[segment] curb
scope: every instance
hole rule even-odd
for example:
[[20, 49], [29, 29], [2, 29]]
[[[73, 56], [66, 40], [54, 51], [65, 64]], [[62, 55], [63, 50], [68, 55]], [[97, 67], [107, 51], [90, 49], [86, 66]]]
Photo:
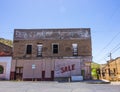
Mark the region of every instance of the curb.
[[85, 83], [92, 84], [110, 84], [112, 82], [101, 80], [90, 80], [92, 81], [88, 81]]

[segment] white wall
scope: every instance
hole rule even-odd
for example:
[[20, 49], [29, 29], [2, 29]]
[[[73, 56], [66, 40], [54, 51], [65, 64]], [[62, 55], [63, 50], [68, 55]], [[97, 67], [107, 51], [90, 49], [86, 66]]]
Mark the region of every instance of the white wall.
[[5, 79], [9, 80], [10, 79], [10, 75], [11, 65], [12, 57], [8, 56], [6, 57], [0, 57], [0, 65], [3, 65], [1, 64], [5, 62], [7, 64], [6, 67], [6, 72], [3, 73], [7, 73], [5, 75]]

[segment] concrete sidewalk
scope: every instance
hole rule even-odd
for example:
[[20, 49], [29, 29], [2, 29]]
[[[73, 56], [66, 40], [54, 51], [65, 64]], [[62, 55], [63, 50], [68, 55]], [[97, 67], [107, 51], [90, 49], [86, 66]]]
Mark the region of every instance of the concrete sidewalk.
[[115, 81], [117, 82], [111, 82], [111, 85], [120, 85], [120, 81]]
[[89, 80], [87, 81], [83, 81], [90, 84], [110, 84], [110, 81], [100, 80]]
[[35, 82], [37, 81], [31, 82], [15, 81], [0, 81], [0, 92], [119, 92], [120, 90], [120, 89], [119, 85], [102, 84], [89, 84], [85, 82], [69, 82], [71, 83], [67, 82], [65, 83], [51, 82], [40, 82], [42, 81], [37, 82], [39, 81]]
[[[105, 80], [83, 80], [79, 81], [70, 81], [70, 83], [78, 82], [91, 84], [110, 84], [112, 82]], [[61, 83], [65, 83], [63, 80], [62, 82], [58, 82]], [[66, 83], [69, 82], [68, 80]]]

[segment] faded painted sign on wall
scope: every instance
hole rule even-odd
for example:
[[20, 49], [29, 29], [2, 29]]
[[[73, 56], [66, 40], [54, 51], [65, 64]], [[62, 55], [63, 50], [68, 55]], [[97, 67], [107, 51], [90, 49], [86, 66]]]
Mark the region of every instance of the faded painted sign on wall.
[[90, 38], [90, 29], [16, 29], [14, 33], [14, 39], [17, 40], [29, 40], [44, 39], [83, 39]]
[[72, 75], [80, 75], [81, 74], [80, 67], [80, 60], [78, 59], [59, 59], [55, 61], [55, 77], [68, 77]]

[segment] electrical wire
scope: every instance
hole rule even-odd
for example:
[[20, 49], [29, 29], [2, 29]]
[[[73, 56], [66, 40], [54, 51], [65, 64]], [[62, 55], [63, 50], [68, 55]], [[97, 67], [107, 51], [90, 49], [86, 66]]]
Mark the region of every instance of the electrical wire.
[[[120, 33], [119, 31], [114, 37], [113, 35], [113, 38], [109, 41], [111, 42], [107, 42], [109, 43], [105, 45], [105, 47], [100, 50], [99, 53], [98, 53], [93, 57], [96, 57], [100, 55], [104, 50], [105, 52], [105, 49], [109, 47], [115, 39]], [[118, 44], [119, 46], [120, 44], [120, 43]]]

